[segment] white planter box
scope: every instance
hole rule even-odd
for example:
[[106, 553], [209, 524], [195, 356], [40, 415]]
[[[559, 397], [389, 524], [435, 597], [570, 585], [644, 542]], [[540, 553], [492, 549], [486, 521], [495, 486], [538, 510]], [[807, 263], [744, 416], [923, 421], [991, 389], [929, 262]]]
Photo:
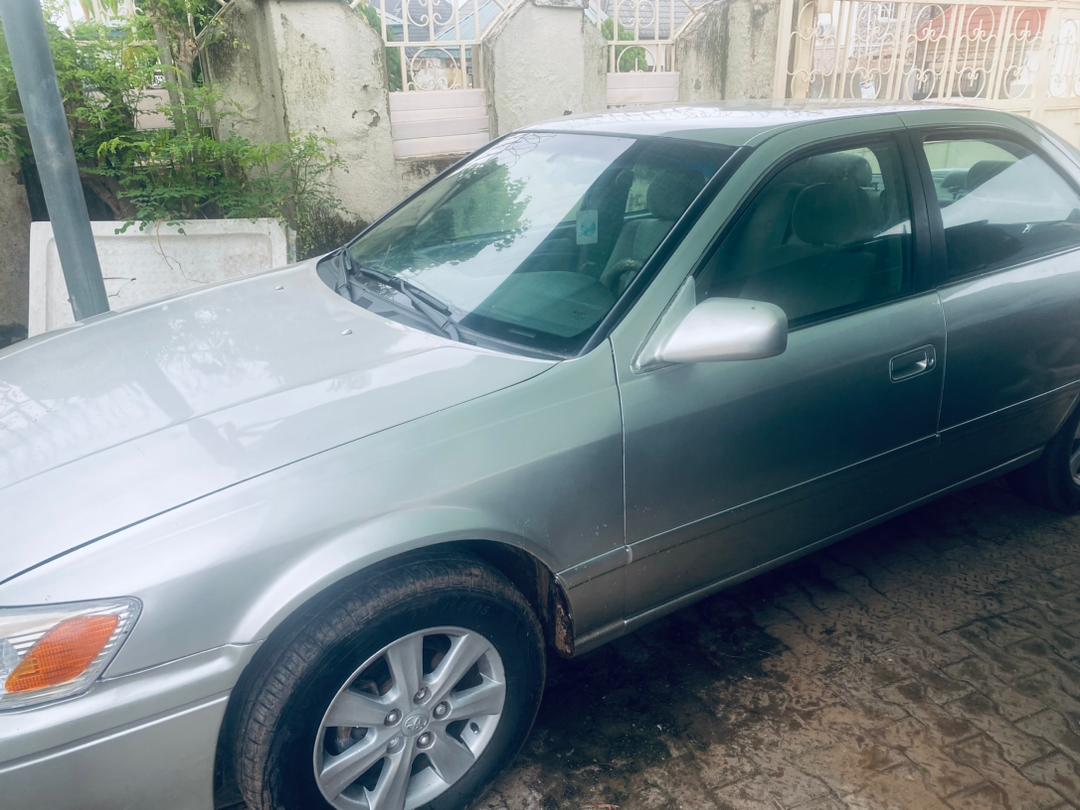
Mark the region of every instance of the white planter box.
[[[271, 219], [252, 220], [204, 220], [183, 222], [178, 226], [154, 224], [141, 231], [136, 223], [123, 234], [115, 233], [124, 223], [107, 221], [92, 222], [92, 226], [111, 309], [120, 309], [218, 282], [234, 279], [287, 264], [289, 260], [286, 233], [281, 223]], [[74, 320], [50, 222], [36, 222], [31, 225], [28, 328], [30, 336], [71, 324]]]

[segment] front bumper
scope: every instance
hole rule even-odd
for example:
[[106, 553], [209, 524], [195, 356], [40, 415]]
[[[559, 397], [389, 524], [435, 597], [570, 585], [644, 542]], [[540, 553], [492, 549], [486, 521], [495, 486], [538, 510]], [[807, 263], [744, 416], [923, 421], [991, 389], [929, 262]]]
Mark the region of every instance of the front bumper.
[[98, 682], [87, 694], [55, 704], [0, 715], [0, 805], [6, 810], [115, 810], [157, 808], [164, 810], [210, 810], [213, 806], [213, 777], [217, 739], [229, 693], [257, 645], [228, 645], [138, 672]]

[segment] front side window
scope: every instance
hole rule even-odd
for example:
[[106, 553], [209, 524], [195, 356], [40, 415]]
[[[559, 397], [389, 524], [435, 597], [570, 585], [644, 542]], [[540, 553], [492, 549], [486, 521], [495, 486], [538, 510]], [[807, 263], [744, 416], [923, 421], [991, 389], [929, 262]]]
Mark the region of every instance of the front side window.
[[1080, 245], [1080, 198], [1072, 187], [1041, 157], [1020, 144], [1005, 140], [965, 138], [925, 141], [924, 146], [944, 229], [947, 262], [946, 277], [951, 279], [1022, 262]]
[[909, 198], [898, 148], [890, 142], [812, 155], [784, 166], [755, 196], [698, 275], [698, 297], [735, 297], [770, 302], [784, 309], [791, 324], [798, 325], [894, 299], [911, 289], [911, 219]]
[[[482, 342], [485, 338], [541, 351], [571, 353], [579, 350], [677, 221], [733, 151], [729, 148], [676, 140], [554, 133], [522, 133], [502, 140], [427, 188], [347, 248], [348, 262], [358, 280], [368, 268], [419, 290], [446, 313], [460, 339]], [[372, 285], [387, 294], [387, 285]]]

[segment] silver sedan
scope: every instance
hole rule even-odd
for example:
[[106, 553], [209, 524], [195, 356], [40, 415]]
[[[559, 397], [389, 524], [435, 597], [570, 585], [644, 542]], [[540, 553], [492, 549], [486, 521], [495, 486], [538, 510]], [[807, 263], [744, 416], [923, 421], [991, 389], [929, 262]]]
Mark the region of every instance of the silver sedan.
[[1062, 511], [1080, 509], [1080, 171], [1076, 152], [1027, 120], [972, 109], [860, 108], [691, 108], [568, 119], [506, 136], [458, 164], [335, 253], [310, 262], [95, 319], [0, 352], [0, 803], [6, 809], [209, 808], [241, 798], [254, 810], [463, 808], [523, 744], [543, 693], [546, 655], [578, 655], [683, 605], [960, 486], [1008, 472], [1025, 492]]

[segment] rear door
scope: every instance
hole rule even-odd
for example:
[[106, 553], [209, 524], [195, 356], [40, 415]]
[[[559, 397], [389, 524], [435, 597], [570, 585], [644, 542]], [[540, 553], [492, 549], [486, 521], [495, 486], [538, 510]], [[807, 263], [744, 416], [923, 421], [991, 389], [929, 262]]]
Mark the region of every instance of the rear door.
[[1080, 375], [1080, 184], [1076, 166], [1049, 141], [1013, 128], [949, 127], [913, 131], [914, 147], [924, 175], [931, 225], [935, 233], [937, 284], [947, 324], [945, 377], [940, 424], [943, 464], [937, 469], [943, 486], [983, 473], [1039, 450], [1053, 436], [1073, 404]]

